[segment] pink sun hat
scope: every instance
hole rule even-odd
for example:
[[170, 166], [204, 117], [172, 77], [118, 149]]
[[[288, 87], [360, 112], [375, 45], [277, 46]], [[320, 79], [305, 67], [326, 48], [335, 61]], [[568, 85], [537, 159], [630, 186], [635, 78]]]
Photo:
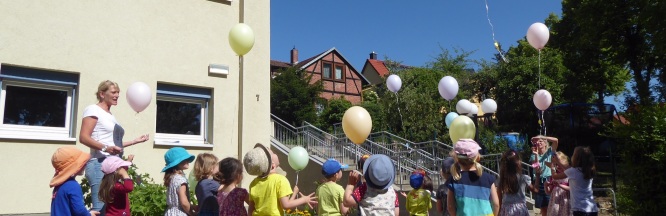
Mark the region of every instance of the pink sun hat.
[[104, 174], [107, 174], [114, 173], [118, 168], [123, 167], [127, 167], [131, 165], [133, 163], [124, 160], [116, 156], [109, 156], [105, 158], [101, 165], [101, 169]]

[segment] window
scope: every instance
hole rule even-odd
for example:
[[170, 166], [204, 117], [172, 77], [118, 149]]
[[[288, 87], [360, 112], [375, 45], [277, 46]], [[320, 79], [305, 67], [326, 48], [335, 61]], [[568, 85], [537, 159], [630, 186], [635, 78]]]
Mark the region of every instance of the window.
[[343, 67], [340, 65], [336, 65], [335, 70], [335, 79], [340, 80], [344, 79], [343, 78]]
[[323, 71], [322, 69], [323, 76], [324, 78], [329, 79], [331, 78], [331, 73], [332, 65], [327, 63], [324, 63], [323, 66]]
[[[345, 66], [344, 64], [330, 63], [327, 62], [322, 64], [322, 75], [324, 79], [343, 80], [344, 80], [344, 74], [345, 76], [344, 70]], [[335, 71], [332, 70], [334, 69]]]
[[189, 146], [212, 147], [208, 140], [208, 129], [210, 124], [209, 115], [210, 111], [208, 105], [211, 98], [211, 93], [210, 89], [188, 87], [158, 83], [157, 88], [157, 97], [156, 128], [155, 143], [159, 145], [166, 145]]
[[0, 138], [43, 140], [75, 141], [72, 125], [75, 100], [74, 96], [78, 83], [78, 74], [55, 72], [40, 69], [36, 69], [7, 65], [3, 65], [0, 71], [0, 120]]

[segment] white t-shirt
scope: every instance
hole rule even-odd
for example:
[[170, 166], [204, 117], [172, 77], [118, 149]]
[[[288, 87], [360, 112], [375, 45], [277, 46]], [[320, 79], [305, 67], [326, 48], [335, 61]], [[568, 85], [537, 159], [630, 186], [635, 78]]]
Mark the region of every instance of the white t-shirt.
[[598, 209], [593, 197], [592, 184], [593, 180], [592, 178], [585, 180], [582, 171], [577, 168], [572, 167], [563, 171], [567, 176], [569, 180], [570, 193], [571, 197], [570, 196], [571, 211], [578, 211], [590, 213], [591, 212], [598, 212]]
[[[118, 124], [114, 116], [107, 112], [97, 105], [91, 105], [86, 107], [83, 113], [83, 118], [93, 116], [97, 118], [97, 122], [91, 134], [91, 138], [105, 145], [110, 146], [114, 146], [113, 136], [114, 128]], [[103, 158], [110, 155], [109, 153], [94, 149], [91, 148], [90, 155], [91, 153], [91, 158]]]

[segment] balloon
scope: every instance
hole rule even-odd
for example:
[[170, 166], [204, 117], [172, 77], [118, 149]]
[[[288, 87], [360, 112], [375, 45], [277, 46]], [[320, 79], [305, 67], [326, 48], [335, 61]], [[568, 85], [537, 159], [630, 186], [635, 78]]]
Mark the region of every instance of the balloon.
[[482, 111], [485, 113], [495, 113], [497, 110], [497, 103], [492, 99], [485, 99], [481, 104]]
[[471, 103], [472, 107], [471, 105], [471, 110], [467, 115], [467, 116], [472, 117], [474, 116], [472, 115], [478, 115], [479, 109], [478, 111], [478, 106], [475, 104]]
[[295, 170], [298, 171], [303, 170], [307, 165], [309, 161], [309, 155], [307, 151], [303, 147], [297, 146], [295, 147], [294, 147], [289, 151], [288, 158], [289, 165]]
[[142, 111], [149, 105], [152, 100], [152, 94], [150, 89], [146, 83], [140, 82], [136, 82], [131, 84], [128, 89], [126, 93], [127, 100], [132, 109], [138, 113]]
[[401, 88], [402, 82], [399, 76], [395, 75], [390, 75], [387, 79], [387, 87], [390, 91], [395, 93], [399, 91]]
[[446, 76], [439, 80], [438, 89], [440, 94], [444, 99], [448, 100], [452, 100], [457, 95], [459, 88], [458, 81], [457, 83], [456, 79], [450, 76]]
[[447, 114], [445, 118], [445, 121], [447, 128], [450, 128], [450, 126], [452, 122], [455, 118], [459, 116], [458, 114], [454, 112], [451, 112]]
[[540, 50], [544, 48], [549, 39], [549, 29], [542, 23], [537, 22], [537, 23], [532, 24], [528, 29], [527, 34], [527, 39], [530, 45], [535, 48], [535, 49]]
[[470, 113], [473, 105], [471, 102], [465, 99], [461, 99], [463, 100], [459, 100], [456, 105], [456, 111], [461, 114], [466, 114]]
[[538, 109], [543, 111], [547, 109], [550, 105], [552, 101], [552, 97], [550, 93], [546, 90], [542, 89], [540, 90], [539, 90], [534, 94], [533, 101], [534, 104]]
[[345, 111], [342, 120], [342, 127], [344, 132], [349, 139], [354, 143], [359, 145], [363, 143], [367, 138], [372, 128], [372, 120], [370, 115], [367, 110], [362, 107], [358, 106], [354, 106]]
[[458, 117], [454, 119], [451, 125], [449, 132], [450, 137], [453, 143], [457, 142], [459, 139], [463, 139], [467, 138], [470, 139], [474, 139], [476, 130], [473, 120], [466, 116], [458, 116]]
[[255, 39], [253, 31], [248, 25], [243, 23], [239, 23], [232, 27], [229, 33], [229, 41], [230, 45], [234, 52], [240, 56], [244, 55], [250, 51], [255, 43]]

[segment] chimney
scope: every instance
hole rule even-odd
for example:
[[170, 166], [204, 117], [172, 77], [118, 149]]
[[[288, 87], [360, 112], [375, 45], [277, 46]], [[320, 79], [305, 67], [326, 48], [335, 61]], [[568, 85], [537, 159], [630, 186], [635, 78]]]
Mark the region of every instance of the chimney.
[[298, 63], [298, 50], [294, 47], [291, 51], [291, 64], [294, 65]]
[[373, 50], [370, 54], [370, 59], [376, 60], [377, 58], [377, 52], [376, 54]]

